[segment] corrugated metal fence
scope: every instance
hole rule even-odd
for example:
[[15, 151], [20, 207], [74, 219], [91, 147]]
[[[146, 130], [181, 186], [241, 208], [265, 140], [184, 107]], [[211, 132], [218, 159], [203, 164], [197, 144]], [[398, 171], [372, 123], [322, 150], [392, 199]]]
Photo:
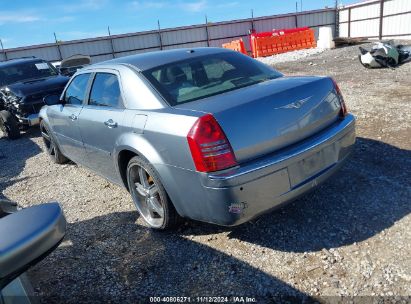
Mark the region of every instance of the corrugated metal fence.
[[[224, 43], [243, 37], [246, 46], [249, 51], [248, 31], [254, 29], [258, 32], [269, 31], [273, 29], [290, 28], [308, 26], [314, 29], [317, 38], [319, 26], [331, 26], [335, 35], [335, 29], [337, 29], [339, 37], [358, 37], [383, 39], [388, 38], [411, 38], [411, 0], [374, 0], [340, 8], [337, 17], [335, 9], [326, 9], [289, 14], [244, 19], [182, 27], [172, 28], [119, 35], [55, 43], [8, 49], [0, 53], [0, 61], [27, 56], [34, 56], [51, 61], [57, 61], [75, 54], [91, 55], [93, 62], [97, 62], [123, 56], [150, 51], [176, 48], [209, 46], [220, 47]], [[338, 20], [336, 28], [336, 16]]]
[[0, 54], [0, 60], [30, 56], [34, 56], [51, 61], [57, 61], [75, 54], [91, 55], [93, 62], [97, 62], [123, 56], [150, 51], [189, 47], [202, 47], [207, 46], [220, 47], [224, 43], [240, 38], [244, 39], [248, 49], [249, 45], [247, 34], [249, 30], [254, 29], [258, 32], [269, 31], [273, 29], [290, 28], [308, 26], [314, 29], [317, 36], [319, 26], [329, 26], [335, 29], [335, 9], [323, 9], [292, 14], [276, 15], [263, 17], [243, 19], [224, 22], [212, 23], [190, 26], [149, 31], [88, 39], [63, 42], [58, 44], [45, 44], [11, 49], [7, 49]]
[[339, 37], [350, 37], [354, 38], [359, 37], [363, 38], [386, 39], [398, 38], [399, 39], [411, 39], [411, 0], [377, 0], [375, 1], [370, 1], [354, 5], [348, 6], [339, 10]]

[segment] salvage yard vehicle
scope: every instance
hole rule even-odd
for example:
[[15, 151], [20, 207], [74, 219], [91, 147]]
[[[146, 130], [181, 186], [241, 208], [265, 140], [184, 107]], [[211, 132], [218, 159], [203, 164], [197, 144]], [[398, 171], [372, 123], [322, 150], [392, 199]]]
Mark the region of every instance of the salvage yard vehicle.
[[139, 213], [149, 226], [156, 229], [166, 229], [178, 223], [181, 217], [227, 226], [241, 224], [296, 198], [329, 178], [341, 165], [350, 153], [355, 141], [355, 117], [349, 114], [337, 84], [330, 77], [286, 77], [272, 68], [237, 52], [216, 48], [196, 48], [154, 52], [119, 58], [86, 67], [73, 76], [61, 96], [51, 95], [44, 98], [47, 105], [40, 112], [42, 134], [47, 151], [55, 163], [63, 163], [69, 159], [87, 167], [111, 181], [127, 188]]
[[44, 96], [53, 93], [61, 93], [70, 78], [59, 75], [58, 71], [47, 61], [33, 57], [28, 58], [12, 59], [4, 62], [0, 62], [0, 128], [8, 139], [17, 139], [20, 135], [20, 130], [24, 130], [30, 126], [37, 125], [39, 121], [38, 116], [40, 109], [44, 104], [43, 100]]
[[32, 290], [31, 285], [24, 273], [29, 268], [33, 266], [42, 260], [58, 246], [64, 238], [66, 226], [66, 221], [63, 212], [58, 203], [49, 203], [36, 206], [17, 211], [17, 208], [11, 211], [10, 203], [0, 201], [0, 304], [17, 303], [37, 303]]
[[61, 61], [59, 66], [58, 68], [61, 75], [70, 76], [70, 77], [76, 72], [82, 68], [88, 65], [90, 65], [91, 61], [91, 57], [86, 55], [82, 55], [78, 54], [80, 55], [74, 55], [67, 58]]

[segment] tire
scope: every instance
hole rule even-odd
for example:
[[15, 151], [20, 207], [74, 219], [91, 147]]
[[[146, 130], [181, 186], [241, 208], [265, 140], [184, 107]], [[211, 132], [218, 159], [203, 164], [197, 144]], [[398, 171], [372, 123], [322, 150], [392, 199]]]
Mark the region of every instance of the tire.
[[6, 137], [11, 140], [16, 139], [20, 137], [20, 133], [19, 124], [17, 120], [10, 112], [6, 110], [2, 110], [1, 112], [0, 110], [0, 128]]
[[168, 230], [176, 227], [180, 224], [181, 219], [168, 196], [154, 168], [144, 159], [138, 156], [135, 156], [129, 161], [126, 173], [129, 190], [136, 208], [145, 222], [150, 228], [158, 230]]
[[53, 162], [57, 164], [63, 164], [69, 161], [69, 159], [64, 156], [61, 152], [58, 146], [49, 129], [46, 125], [43, 119], [40, 123], [40, 128], [46, 152], [50, 157]]

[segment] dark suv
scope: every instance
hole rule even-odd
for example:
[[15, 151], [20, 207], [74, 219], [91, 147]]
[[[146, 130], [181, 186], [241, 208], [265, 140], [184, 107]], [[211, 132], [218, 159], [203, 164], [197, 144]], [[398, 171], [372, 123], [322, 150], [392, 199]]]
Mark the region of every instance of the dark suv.
[[46, 95], [53, 94], [60, 94], [68, 81], [69, 77], [62, 76], [58, 72], [49, 62], [38, 58], [32, 57], [8, 60], [4, 62], [0, 62], [0, 128], [8, 139], [14, 139], [20, 137], [20, 130], [24, 129], [30, 126], [38, 124], [38, 114], [41, 108], [44, 104], [43, 99]]

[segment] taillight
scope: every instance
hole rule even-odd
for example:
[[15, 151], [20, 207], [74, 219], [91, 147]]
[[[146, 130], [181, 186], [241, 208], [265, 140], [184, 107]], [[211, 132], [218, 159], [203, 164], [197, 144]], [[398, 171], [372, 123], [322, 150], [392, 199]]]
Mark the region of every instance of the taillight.
[[216, 171], [226, 169], [237, 165], [237, 163], [231, 146], [226, 136], [218, 123], [211, 114], [206, 114], [197, 120], [189, 132], [187, 136], [188, 143], [190, 148], [193, 160], [197, 171], [206, 172]]
[[335, 89], [339, 98], [341, 107], [340, 115], [341, 117], [345, 117], [348, 113], [348, 110], [343, 97], [340, 89], [338, 85], [334, 79], [332, 79], [334, 86]]

